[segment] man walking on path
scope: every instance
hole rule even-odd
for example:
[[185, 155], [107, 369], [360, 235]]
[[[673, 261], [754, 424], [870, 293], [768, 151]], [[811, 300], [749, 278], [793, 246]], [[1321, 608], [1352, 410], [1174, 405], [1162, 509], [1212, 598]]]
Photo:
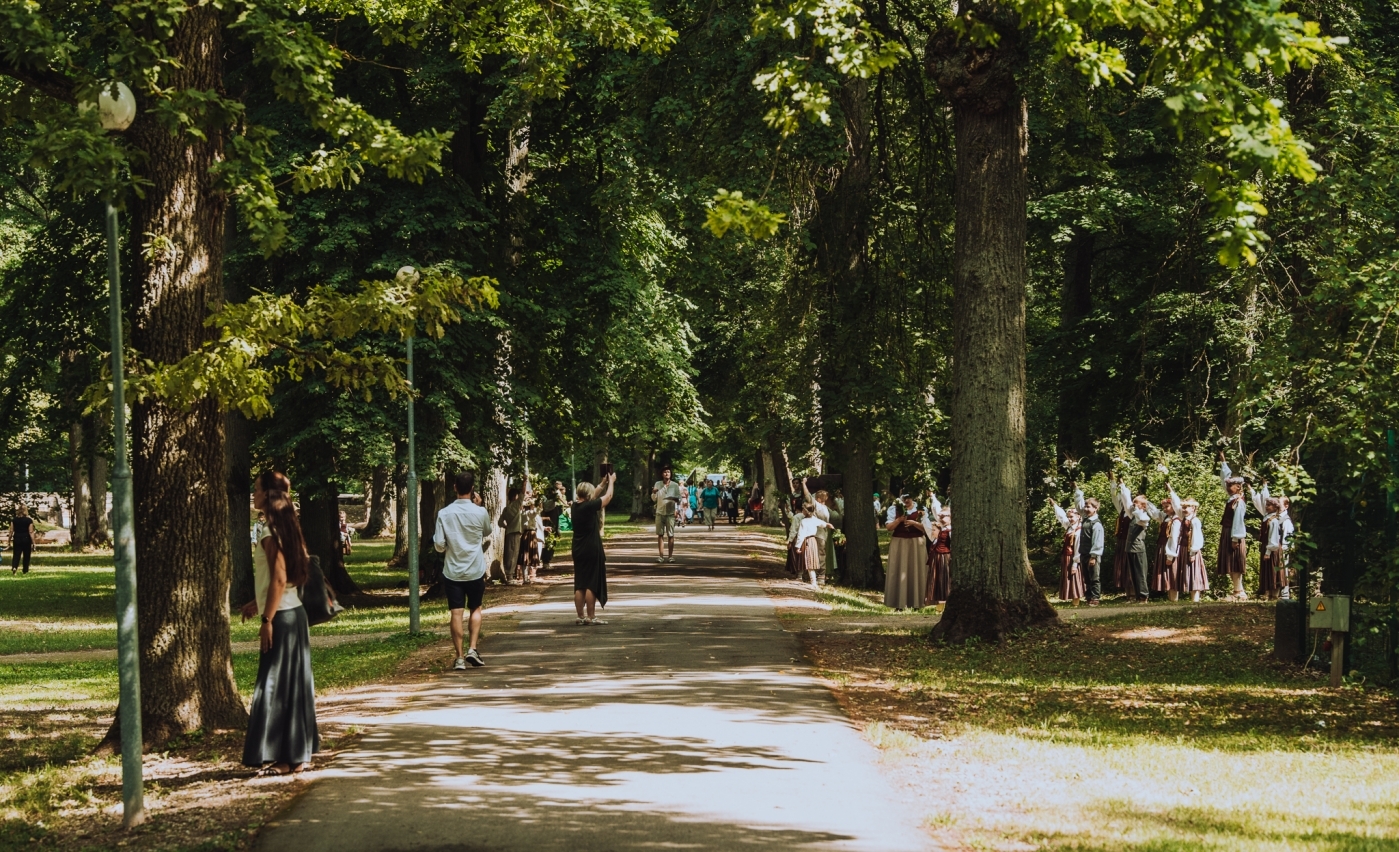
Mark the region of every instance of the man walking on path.
[[706, 479], [704, 488], [700, 495], [703, 517], [709, 531], [713, 532], [719, 505], [721, 493], [714, 481]]
[[658, 549], [657, 563], [673, 561], [674, 540], [677, 511], [685, 491], [673, 478], [672, 470], [668, 467], [662, 470], [661, 479], [655, 483], [652, 493], [656, 511], [656, 530]]
[[[478, 668], [485, 665], [477, 650], [481, 621], [481, 608], [485, 585], [486, 563], [483, 549], [489, 546], [491, 523], [488, 511], [473, 501], [474, 473], [459, 473], [455, 478], [456, 501], [442, 509], [439, 513], [433, 540], [436, 551], [445, 553], [442, 580], [450, 613], [450, 631], [456, 655], [454, 670], [466, 670], [468, 663]], [[469, 611], [469, 650], [463, 654], [463, 611]]]

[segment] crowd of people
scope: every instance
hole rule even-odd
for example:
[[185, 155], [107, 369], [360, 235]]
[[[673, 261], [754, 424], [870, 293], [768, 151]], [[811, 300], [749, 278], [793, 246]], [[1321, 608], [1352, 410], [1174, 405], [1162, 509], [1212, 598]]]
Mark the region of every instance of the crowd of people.
[[[1155, 504], [1144, 494], [1132, 495], [1128, 485], [1115, 475], [1112, 496], [1116, 513], [1113, 583], [1133, 602], [1147, 602], [1153, 593], [1163, 593], [1168, 600], [1178, 600], [1183, 592], [1196, 602], [1210, 586], [1203, 556], [1205, 541], [1197, 498], [1180, 498], [1171, 484], [1166, 482], [1167, 496]], [[1250, 503], [1262, 518], [1257, 532], [1260, 568], [1257, 595], [1272, 600], [1288, 596], [1290, 579], [1288, 560], [1293, 526], [1287, 496], [1271, 496], [1266, 480], [1258, 490], [1234, 474], [1221, 452], [1220, 479], [1226, 498], [1219, 534], [1216, 566], [1231, 579], [1230, 599], [1245, 600], [1249, 596], [1244, 586], [1249, 536], [1245, 519]], [[1063, 533], [1059, 598], [1077, 605], [1086, 598], [1089, 606], [1098, 606], [1102, 595], [1100, 566], [1107, 540], [1097, 498], [1085, 498], [1081, 489], [1074, 488], [1074, 505], [1066, 510], [1050, 500]], [[1154, 548], [1147, 548], [1152, 524], [1157, 534]]]

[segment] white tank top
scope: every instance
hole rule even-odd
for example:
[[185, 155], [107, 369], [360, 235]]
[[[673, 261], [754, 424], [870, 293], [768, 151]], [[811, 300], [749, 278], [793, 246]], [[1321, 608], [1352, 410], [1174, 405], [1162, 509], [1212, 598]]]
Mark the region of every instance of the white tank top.
[[[262, 615], [266, 604], [267, 594], [270, 583], [270, 571], [265, 547], [260, 541], [254, 548], [254, 574], [256, 602], [259, 614]], [[280, 600], [278, 612], [296, 608], [302, 605], [298, 588], [287, 584]], [[264, 536], [263, 542], [272, 536]]]

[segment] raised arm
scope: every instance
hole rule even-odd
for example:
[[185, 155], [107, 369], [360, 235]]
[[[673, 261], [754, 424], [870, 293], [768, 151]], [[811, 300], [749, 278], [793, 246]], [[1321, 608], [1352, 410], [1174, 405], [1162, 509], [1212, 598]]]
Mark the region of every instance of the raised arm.
[[1075, 487], [1073, 494], [1076, 508], [1081, 512], [1085, 509], [1085, 495], [1080, 487]]
[[615, 492], [614, 484], [616, 479], [615, 471], [606, 478], [606, 491], [600, 497], [601, 506], [605, 508], [611, 501]]
[[1125, 482], [1119, 480], [1117, 490], [1115, 496], [1115, 502], [1118, 506], [1119, 515], [1128, 515], [1133, 514], [1133, 504], [1130, 490]]
[[1069, 520], [1067, 514], [1064, 509], [1060, 507], [1057, 503], [1050, 501], [1058, 523], [1067, 530], [1069, 526]]
[[1232, 470], [1221, 454], [1220, 463], [1221, 468], [1220, 479], [1222, 487], [1224, 487], [1227, 494], [1228, 488], [1228, 480], [1232, 475]]
[[929, 510], [935, 518], [942, 513], [943, 505], [937, 496], [935, 490], [930, 488], [929, 491]]
[[1250, 487], [1249, 490], [1252, 503], [1260, 516], [1265, 516], [1268, 514], [1266, 509], [1267, 493], [1266, 483], [1262, 490], [1257, 490]]
[[1180, 499], [1172, 486], [1168, 483], [1169, 498], [1172, 504], [1173, 510], [1178, 518], [1181, 516], [1183, 511]]

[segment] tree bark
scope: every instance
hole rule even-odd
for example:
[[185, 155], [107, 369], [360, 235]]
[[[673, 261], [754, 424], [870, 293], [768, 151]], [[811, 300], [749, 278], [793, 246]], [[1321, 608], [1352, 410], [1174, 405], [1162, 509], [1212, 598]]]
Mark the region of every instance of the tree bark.
[[339, 599], [347, 599], [361, 593], [361, 589], [348, 572], [340, 545], [338, 493], [332, 488], [311, 493], [303, 492], [300, 502], [300, 519], [308, 553], [319, 558], [326, 581]]
[[231, 579], [230, 602], [235, 607], [254, 599], [253, 551], [250, 535], [252, 520], [251, 498], [252, 484], [250, 440], [250, 423], [239, 411], [225, 411], [227, 476], [225, 481], [228, 500], [227, 524], [230, 547]]
[[765, 525], [774, 526], [780, 525], [784, 511], [780, 494], [787, 489], [777, 483], [774, 461], [771, 453], [767, 450], [760, 450], [764, 500], [762, 514], [762, 520]]
[[845, 499], [845, 506], [843, 530], [846, 536], [846, 582], [858, 588], [871, 589], [882, 587], [884, 576], [873, 507], [873, 472], [869, 446], [866, 439], [853, 439], [844, 445], [840, 460], [842, 465], [842, 488]]
[[768, 452], [773, 461], [774, 475], [781, 491], [788, 493], [794, 493], [793, 484], [793, 479], [787, 458], [786, 449], [778, 433], [774, 431], [769, 433], [768, 440]]
[[100, 420], [96, 417], [87, 417], [88, 439], [87, 445], [91, 471], [89, 481], [91, 496], [90, 512], [91, 526], [88, 542], [93, 546], [105, 546], [110, 544], [109, 524], [107, 519], [108, 473], [109, 469], [107, 457], [98, 450], [97, 437]]
[[1025, 61], [1018, 23], [994, 3], [977, 4], [979, 18], [996, 26], [1001, 38], [995, 46], [975, 47], [946, 30], [934, 35], [927, 50], [929, 70], [953, 105], [956, 152], [954, 287], [954, 387], [950, 410], [952, 473], [950, 496], [957, 502], [957, 537], [952, 556], [952, 593], [933, 637], [946, 641], [999, 640], [1016, 629], [1058, 619], [1031, 573], [1026, 544], [1025, 420], [1026, 220], [1028, 139], [1025, 102], [1014, 77]]
[[374, 467], [369, 489], [370, 493], [366, 508], [367, 515], [361, 534], [364, 539], [378, 538], [384, 532], [388, 501], [389, 469], [385, 464]]
[[[230, 577], [223, 416], [215, 400], [206, 398], [186, 408], [151, 399], [133, 404], [131, 424], [140, 668], [143, 729], [146, 745], [159, 745], [173, 736], [198, 730], [243, 726], [248, 715], [233, 678], [228, 607]], [[149, 115], [142, 115], [128, 134], [145, 156], [139, 173], [147, 182], [141, 197], [133, 198], [128, 252], [135, 265], [132, 344], [143, 358], [171, 364], [193, 351], [214, 334], [203, 321], [222, 301], [223, 230], [226, 201], [210, 170], [222, 161], [223, 136], [212, 129], [205, 140], [172, 133]], [[172, 61], [164, 68], [162, 82], [170, 88], [221, 92], [223, 45], [220, 11], [211, 5], [182, 10], [167, 44]]]
[[91, 514], [92, 506], [90, 476], [90, 450], [81, 417], [70, 424], [70, 444], [71, 498], [72, 508], [70, 544], [71, 549], [81, 551], [88, 545], [91, 535]]
[[394, 552], [388, 563], [390, 567], [406, 567], [408, 548], [408, 521], [409, 503], [407, 491], [406, 464], [397, 464], [395, 468], [393, 480], [395, 492]]
[[[488, 512], [491, 519], [491, 534], [489, 539], [491, 545], [485, 554], [488, 562], [492, 567], [504, 557], [504, 533], [497, 523], [506, 504], [507, 478], [503, 466], [497, 465], [486, 471], [483, 477], [482, 491], [483, 505]], [[501, 566], [499, 575], [502, 580], [508, 579], [508, 567]]]

